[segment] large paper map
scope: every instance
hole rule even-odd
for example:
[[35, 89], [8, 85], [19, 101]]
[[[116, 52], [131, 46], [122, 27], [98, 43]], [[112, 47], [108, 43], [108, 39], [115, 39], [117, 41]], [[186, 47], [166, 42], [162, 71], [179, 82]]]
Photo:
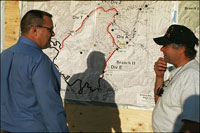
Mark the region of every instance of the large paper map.
[[173, 22], [175, 18], [174, 13], [175, 7], [174, 2], [170, 1], [50, 1], [46, 2], [23, 2], [22, 15], [31, 9], [39, 9], [47, 11], [53, 15], [54, 29], [56, 36], [52, 38], [51, 48], [44, 50], [44, 51], [52, 60], [61, 74], [61, 95], [63, 99], [88, 102], [116, 103], [119, 105], [128, 105], [140, 107], [153, 107], [154, 103], [153, 94], [155, 75], [153, 70], [153, 66], [158, 57], [163, 55], [160, 51], [160, 47], [153, 42], [153, 38], [163, 35], [167, 29]]

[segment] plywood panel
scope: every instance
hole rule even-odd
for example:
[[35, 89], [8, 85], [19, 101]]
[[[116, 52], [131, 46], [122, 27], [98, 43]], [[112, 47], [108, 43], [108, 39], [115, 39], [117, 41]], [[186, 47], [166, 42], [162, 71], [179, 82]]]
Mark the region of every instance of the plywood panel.
[[113, 107], [97, 106], [95, 106], [77, 105], [73, 104], [68, 104], [64, 106], [67, 113], [68, 124], [70, 132], [121, 132], [119, 131], [126, 132], [152, 132], [152, 124], [151, 119], [152, 111], [150, 110], [141, 110], [133, 109], [117, 108]]
[[5, 31], [4, 36], [5, 34], [4, 39], [5, 39], [4, 42], [4, 49], [6, 49], [13, 45], [17, 42], [19, 35], [20, 19], [20, 18], [19, 1], [6, 1], [5, 4]]

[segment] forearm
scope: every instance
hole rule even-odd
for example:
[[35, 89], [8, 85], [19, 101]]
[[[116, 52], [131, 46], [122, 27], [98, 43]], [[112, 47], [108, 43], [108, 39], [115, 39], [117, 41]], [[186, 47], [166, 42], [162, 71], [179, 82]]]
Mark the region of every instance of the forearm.
[[183, 120], [184, 123], [179, 132], [183, 132], [187, 133], [194, 132], [199, 132], [200, 130], [200, 123], [188, 120]]
[[164, 74], [166, 70], [167, 66], [167, 63], [163, 60], [165, 59], [161, 57], [155, 62], [154, 66], [154, 70], [156, 75], [155, 83], [154, 92], [154, 99], [156, 104], [157, 102], [157, 101], [159, 97], [160, 96], [157, 96], [158, 89], [162, 86], [164, 79]]
[[154, 90], [154, 100], [156, 104], [157, 102], [157, 101], [159, 97], [157, 94], [159, 88], [162, 86], [164, 79], [163, 77], [156, 77], [155, 85]]

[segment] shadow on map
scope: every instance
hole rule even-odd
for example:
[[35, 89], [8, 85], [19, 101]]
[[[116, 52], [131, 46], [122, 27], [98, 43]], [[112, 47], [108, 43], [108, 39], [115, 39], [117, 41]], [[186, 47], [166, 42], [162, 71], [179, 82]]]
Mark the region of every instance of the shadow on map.
[[70, 79], [67, 86], [65, 96], [65, 107], [67, 114], [68, 127], [70, 132], [112, 132], [112, 130], [116, 132], [121, 132], [121, 122], [119, 116], [119, 112], [116, 104], [115, 103], [115, 93], [112, 87], [102, 76], [104, 69], [106, 61], [103, 53], [96, 51], [92, 51], [88, 57], [87, 62], [87, 69], [82, 73], [74, 74]]

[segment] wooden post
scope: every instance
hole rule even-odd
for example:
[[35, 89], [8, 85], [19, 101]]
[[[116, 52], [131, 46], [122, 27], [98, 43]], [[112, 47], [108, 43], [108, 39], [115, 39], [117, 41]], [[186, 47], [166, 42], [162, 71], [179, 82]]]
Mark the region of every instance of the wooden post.
[[19, 31], [20, 23], [20, 16], [19, 1], [5, 1], [5, 28], [4, 32], [5, 30], [4, 37], [4, 49], [6, 49], [15, 44], [17, 41], [19, 37], [19, 33], [20, 29]]

